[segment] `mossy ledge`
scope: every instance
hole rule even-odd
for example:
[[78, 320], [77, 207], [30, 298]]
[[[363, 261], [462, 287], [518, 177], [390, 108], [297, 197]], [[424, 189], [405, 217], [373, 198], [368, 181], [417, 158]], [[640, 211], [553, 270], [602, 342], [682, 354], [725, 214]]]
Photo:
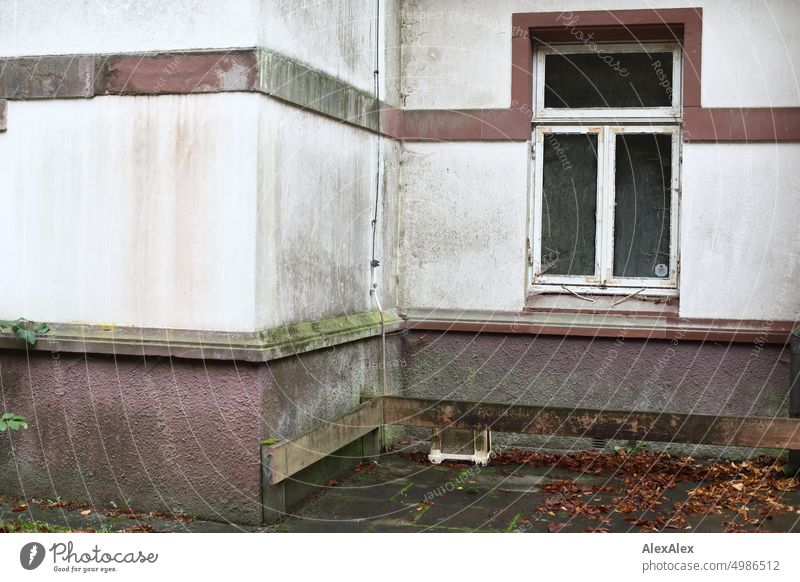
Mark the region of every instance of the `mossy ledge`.
[[[285, 325], [270, 329], [251, 332], [234, 332], [131, 327], [102, 324], [67, 323], [52, 323], [48, 334], [39, 339], [35, 346], [26, 346], [31, 351], [142, 355], [153, 355], [182, 358], [232, 360], [263, 362], [301, 353], [322, 349], [380, 335], [381, 331], [381, 315], [376, 309], [328, 318]], [[394, 309], [384, 312], [384, 326], [387, 333], [403, 329], [404, 321]], [[11, 349], [25, 348], [10, 334], [0, 334], [0, 348]]]

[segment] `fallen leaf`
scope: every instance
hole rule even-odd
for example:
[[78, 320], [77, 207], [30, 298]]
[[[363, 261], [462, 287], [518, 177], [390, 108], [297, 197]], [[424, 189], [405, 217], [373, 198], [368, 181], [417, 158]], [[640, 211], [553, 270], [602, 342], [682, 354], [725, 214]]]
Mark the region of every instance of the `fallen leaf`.
[[88, 509], [80, 512], [80, 515], [85, 516], [87, 516], [91, 514], [93, 512], [89, 509]]
[[782, 491], [792, 491], [797, 490], [800, 486], [800, 481], [795, 478], [776, 479], [776, 488]]

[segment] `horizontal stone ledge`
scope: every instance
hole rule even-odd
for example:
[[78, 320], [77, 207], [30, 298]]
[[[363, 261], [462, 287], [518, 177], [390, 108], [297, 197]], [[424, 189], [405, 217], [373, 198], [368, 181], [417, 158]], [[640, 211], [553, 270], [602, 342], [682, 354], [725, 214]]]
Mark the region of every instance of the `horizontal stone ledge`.
[[[252, 332], [233, 332], [59, 323], [50, 324], [51, 331], [39, 339], [35, 346], [29, 346], [9, 333], [0, 334], [0, 349], [29, 349], [33, 351], [87, 353], [263, 362], [376, 336], [381, 334], [380, 316], [376, 310], [357, 313]], [[435, 310], [391, 310], [385, 312], [385, 333], [407, 330], [453, 332], [543, 335], [564, 337], [607, 338], [623, 337], [627, 339], [746, 343], [758, 346], [769, 344], [786, 345], [795, 322], [774, 322], [751, 320], [709, 320], [680, 318], [655, 314], [620, 314], [553, 312], [529, 313]]]
[[[141, 328], [129, 326], [53, 323], [48, 333], [40, 337], [33, 347], [7, 333], [0, 334], [0, 349], [25, 349], [42, 352], [90, 353], [138, 356], [159, 356], [180, 358], [264, 362], [381, 335], [380, 313], [374, 310], [312, 321], [308, 321], [255, 332], [204, 331], [166, 328]], [[385, 311], [384, 333], [399, 331], [404, 324], [395, 311]]]
[[[167, 51], [160, 52], [0, 57], [0, 99], [23, 100], [71, 98], [90, 98], [106, 95], [130, 95], [151, 96], [177, 94], [202, 94], [222, 92], [259, 92], [294, 106], [391, 138], [412, 141], [529, 141], [531, 133], [531, 109], [518, 103], [511, 108], [404, 110], [384, 103], [373, 95], [333, 76], [273, 51], [261, 48], [233, 48], [224, 50]], [[800, 108], [707, 108], [693, 106], [684, 108], [683, 139], [688, 142], [800, 142]]]
[[145, 95], [182, 94], [256, 90], [258, 86], [258, 72], [257, 53], [255, 49], [245, 48], [214, 51], [185, 51], [67, 55], [52, 55], [0, 58], [0, 98], [19, 100], [74, 98], [90, 98], [102, 95]]
[[681, 318], [673, 315], [648, 312], [638, 313], [593, 312], [589, 310], [528, 312], [522, 312], [401, 309], [401, 315], [406, 321], [406, 329], [413, 330], [456, 332], [521, 334], [608, 338], [624, 337], [628, 339], [695, 341], [786, 345], [796, 322], [749, 320]]
[[[170, 51], [160, 52], [74, 55], [50, 55], [31, 57], [0, 57], [0, 99], [29, 100], [80, 98], [115, 95], [144, 96], [199, 94], [226, 92], [259, 92], [285, 102], [373, 132], [381, 132], [381, 119], [388, 116], [384, 111], [393, 109], [371, 94], [335, 77], [272, 51], [259, 48], [237, 48], [224, 50]], [[398, 124], [389, 123], [390, 129]]]
[[385, 108], [384, 104], [372, 94], [359, 89], [337, 78], [303, 64], [272, 51], [262, 49], [258, 50], [260, 71], [258, 91], [301, 108], [312, 110], [330, 117], [378, 132], [381, 128], [381, 110]]

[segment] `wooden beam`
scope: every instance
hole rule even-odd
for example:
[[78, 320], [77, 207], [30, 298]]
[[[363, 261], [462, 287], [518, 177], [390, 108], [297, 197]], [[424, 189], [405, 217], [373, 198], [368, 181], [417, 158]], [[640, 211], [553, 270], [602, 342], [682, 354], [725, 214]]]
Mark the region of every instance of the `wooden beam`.
[[627, 411], [466, 401], [451, 401], [393, 396], [369, 398], [356, 408], [318, 427], [291, 439], [262, 447], [266, 481], [275, 485], [385, 424], [436, 428], [454, 428], [516, 433], [684, 443], [800, 450], [800, 418], [739, 417], [642, 411]]
[[488, 429], [499, 432], [602, 438], [768, 448], [800, 449], [800, 419], [792, 418], [738, 417], [661, 412], [604, 410], [566, 407], [553, 407], [483, 402], [451, 401], [385, 396], [383, 400], [384, 423], [433, 428]]
[[267, 481], [274, 486], [294, 474], [383, 425], [383, 410], [381, 397], [368, 400], [356, 408], [318, 427], [293, 438], [271, 445], [262, 445], [262, 457], [264, 459]]

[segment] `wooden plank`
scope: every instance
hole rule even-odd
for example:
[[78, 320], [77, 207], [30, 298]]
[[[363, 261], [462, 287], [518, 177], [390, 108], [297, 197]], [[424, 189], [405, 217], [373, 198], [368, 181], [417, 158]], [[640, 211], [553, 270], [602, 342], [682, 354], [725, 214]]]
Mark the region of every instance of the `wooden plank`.
[[265, 462], [266, 476], [270, 484], [276, 484], [368, 433], [383, 425], [382, 398], [372, 398], [356, 408], [316, 428], [288, 440], [271, 445], [263, 445], [262, 456]]
[[499, 432], [602, 438], [768, 448], [800, 449], [800, 419], [791, 418], [736, 417], [661, 412], [603, 410], [567, 407], [552, 407], [484, 402], [450, 401], [384, 396], [384, 423], [389, 424], [436, 428], [452, 428], [482, 430], [487, 429]]

